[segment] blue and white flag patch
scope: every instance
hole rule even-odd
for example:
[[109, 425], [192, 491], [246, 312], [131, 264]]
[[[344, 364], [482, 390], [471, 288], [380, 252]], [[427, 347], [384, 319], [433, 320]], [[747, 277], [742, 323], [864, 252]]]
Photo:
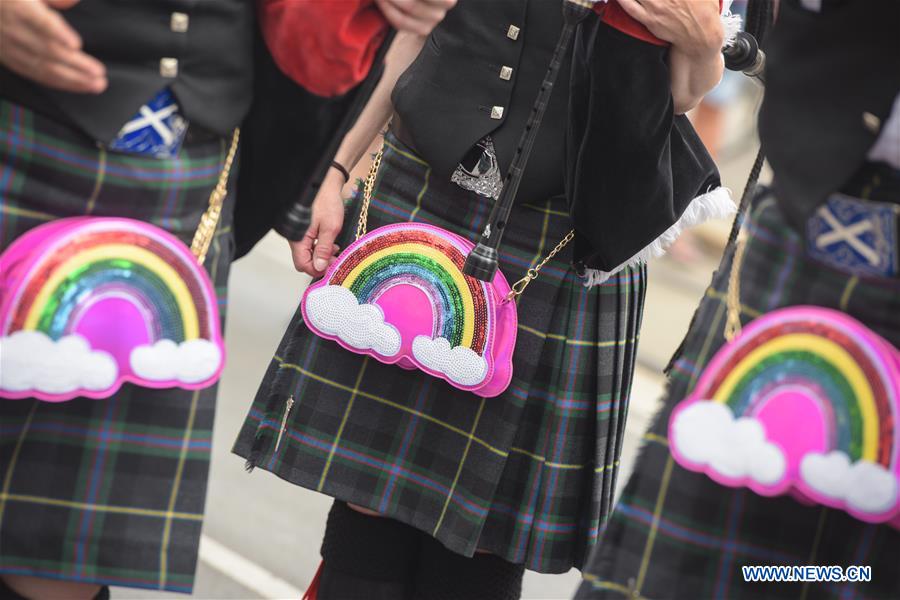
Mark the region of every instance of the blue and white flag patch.
[[820, 207], [807, 223], [807, 250], [812, 257], [824, 263], [854, 274], [887, 277], [898, 275], [898, 205], [864, 200], [837, 193], [831, 195], [825, 204]]
[[140, 107], [137, 113], [122, 127], [116, 139], [111, 142], [109, 149], [116, 151], [164, 159], [176, 157], [183, 142], [188, 126], [171, 91], [166, 87], [148, 103]]

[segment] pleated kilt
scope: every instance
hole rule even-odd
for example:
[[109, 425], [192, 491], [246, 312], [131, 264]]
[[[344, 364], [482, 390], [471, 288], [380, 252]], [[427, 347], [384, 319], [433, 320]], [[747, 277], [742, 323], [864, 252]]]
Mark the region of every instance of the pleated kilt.
[[[87, 582], [191, 592], [204, 509], [216, 392], [215, 386], [201, 391], [147, 389], [126, 385], [109, 400], [78, 399], [57, 404], [30, 400], [0, 400], [0, 572]], [[228, 141], [210, 137], [205, 141], [187, 142], [178, 159], [164, 160], [134, 157], [107, 152], [76, 131], [10, 102], [0, 100], [0, 250], [31, 228], [58, 218], [84, 215], [128, 217], [143, 220], [171, 231], [189, 244], [221, 170]], [[205, 264], [214, 279], [223, 318], [228, 270], [233, 249], [231, 222], [232, 204], [229, 200]]]
[[[788, 496], [765, 498], [747, 489], [723, 488], [705, 475], [688, 471], [674, 463], [668, 448], [667, 429], [672, 409], [693, 389], [705, 365], [725, 342], [726, 290], [733, 256], [725, 256], [696, 314], [680, 354], [670, 373], [670, 384], [664, 405], [644, 439], [644, 448], [586, 570], [577, 598], [729, 599], [849, 599], [900, 598], [900, 530], [864, 523], [841, 511], [817, 505], [806, 506]], [[900, 345], [900, 279], [860, 278], [825, 266], [806, 257], [804, 240], [786, 223], [770, 192], [759, 195], [744, 229], [749, 236], [740, 281], [743, 324], [779, 307], [808, 304], [845, 311], [896, 345]], [[814, 565], [835, 566], [871, 565], [872, 583], [746, 583], [740, 567], [752, 565]], [[878, 179], [867, 182], [855, 195], [880, 199]]]
[[[584, 562], [611, 507], [634, 364], [645, 291], [645, 269], [629, 269], [603, 285], [588, 290], [570, 266], [572, 249], [566, 249], [546, 266], [520, 299], [518, 336], [512, 384], [503, 395], [485, 400], [418, 371], [408, 371], [357, 355], [309, 332], [298, 309], [259, 389], [234, 450], [251, 463], [293, 483], [377, 511], [429, 533], [455, 552], [470, 556], [479, 548], [541, 572], [563, 572]], [[409, 221], [431, 223], [474, 240], [487, 222], [492, 201], [437, 178], [427, 164], [389, 134], [369, 216], [369, 229], [391, 223]], [[515, 207], [501, 248], [501, 270], [513, 282], [543, 258], [572, 227], [563, 198]], [[289, 395], [295, 399], [279, 449], [274, 448]], [[345, 248], [356, 226], [349, 216], [341, 246]]]

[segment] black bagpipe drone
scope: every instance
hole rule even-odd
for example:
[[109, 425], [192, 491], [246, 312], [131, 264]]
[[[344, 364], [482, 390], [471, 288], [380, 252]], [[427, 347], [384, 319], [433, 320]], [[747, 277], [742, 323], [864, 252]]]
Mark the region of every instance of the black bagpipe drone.
[[[492, 279], [498, 267], [499, 259], [498, 251], [528, 159], [566, 53], [578, 33], [578, 29], [590, 17], [596, 14], [593, 3], [586, 0], [562, 0], [565, 22], [543, 81], [534, 103], [505, 179], [503, 190], [492, 210], [487, 226], [483, 231], [478, 243], [468, 257], [464, 269], [466, 274], [484, 281]], [[378, 82], [383, 71], [382, 60], [392, 39], [390, 35], [384, 43], [372, 71], [355, 92], [353, 100], [348, 104], [344, 117], [334, 133], [302, 193], [295, 201], [288, 203], [274, 223], [275, 230], [290, 241], [301, 241], [310, 223], [311, 205], [344, 133], [351, 128]], [[742, 72], [748, 76], [762, 82], [766, 57], [760, 47], [772, 22], [772, 8], [770, 0], [749, 0], [745, 28], [723, 51], [726, 68]], [[754, 182], [762, 163], [762, 154], [758, 159], [750, 179]], [[608, 265], [621, 264], [620, 255], [606, 257]], [[651, 240], [656, 237], [653, 231], [648, 231]]]

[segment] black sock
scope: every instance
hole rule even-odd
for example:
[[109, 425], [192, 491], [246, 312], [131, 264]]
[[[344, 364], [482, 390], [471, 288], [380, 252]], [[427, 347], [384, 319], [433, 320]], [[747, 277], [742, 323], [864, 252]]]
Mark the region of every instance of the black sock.
[[418, 530], [392, 519], [366, 515], [352, 509], [342, 502], [335, 502], [329, 515], [321, 552], [324, 562], [318, 594], [319, 600], [402, 600], [408, 597], [415, 571], [421, 537]]
[[413, 598], [419, 600], [518, 600], [521, 594], [524, 565], [511, 563], [492, 554], [476, 554], [470, 559], [446, 549], [441, 543], [429, 537], [423, 543]]

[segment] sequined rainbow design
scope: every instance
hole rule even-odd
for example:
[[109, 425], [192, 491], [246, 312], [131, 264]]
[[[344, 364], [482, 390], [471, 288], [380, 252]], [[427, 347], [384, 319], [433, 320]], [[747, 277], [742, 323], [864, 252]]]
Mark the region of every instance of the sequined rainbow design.
[[501, 301], [509, 291], [508, 284], [500, 272], [490, 284], [467, 276], [462, 271], [466, 256], [473, 246], [470, 242], [447, 231], [426, 224], [402, 223], [379, 228], [356, 241], [331, 266], [323, 279], [311, 286], [303, 296], [302, 307], [305, 322], [318, 335], [336, 341], [349, 350], [370, 355], [383, 362], [409, 368], [420, 368], [457, 386], [487, 396], [499, 394], [508, 385], [511, 374], [512, 347], [515, 341], [515, 304]]
[[185, 245], [167, 232], [141, 221], [115, 218], [73, 218], [59, 220], [32, 230], [15, 241], [0, 258], [2, 299], [0, 305], [0, 397], [15, 398], [35, 397], [54, 402], [81, 396], [100, 398], [111, 396], [125, 381], [156, 388], [176, 386], [191, 389], [206, 387], [217, 379], [225, 361], [215, 294], [208, 276]]
[[673, 412], [669, 426], [670, 447], [676, 460], [685, 468], [705, 473], [718, 482], [731, 487], [746, 486], [763, 495], [789, 493], [832, 507], [843, 509], [861, 520], [900, 526], [900, 443], [897, 429], [900, 416], [900, 352], [883, 339], [844, 313], [818, 307], [800, 306], [777, 310], [752, 322], [736, 339], [722, 348], [704, 371], [695, 390]]

